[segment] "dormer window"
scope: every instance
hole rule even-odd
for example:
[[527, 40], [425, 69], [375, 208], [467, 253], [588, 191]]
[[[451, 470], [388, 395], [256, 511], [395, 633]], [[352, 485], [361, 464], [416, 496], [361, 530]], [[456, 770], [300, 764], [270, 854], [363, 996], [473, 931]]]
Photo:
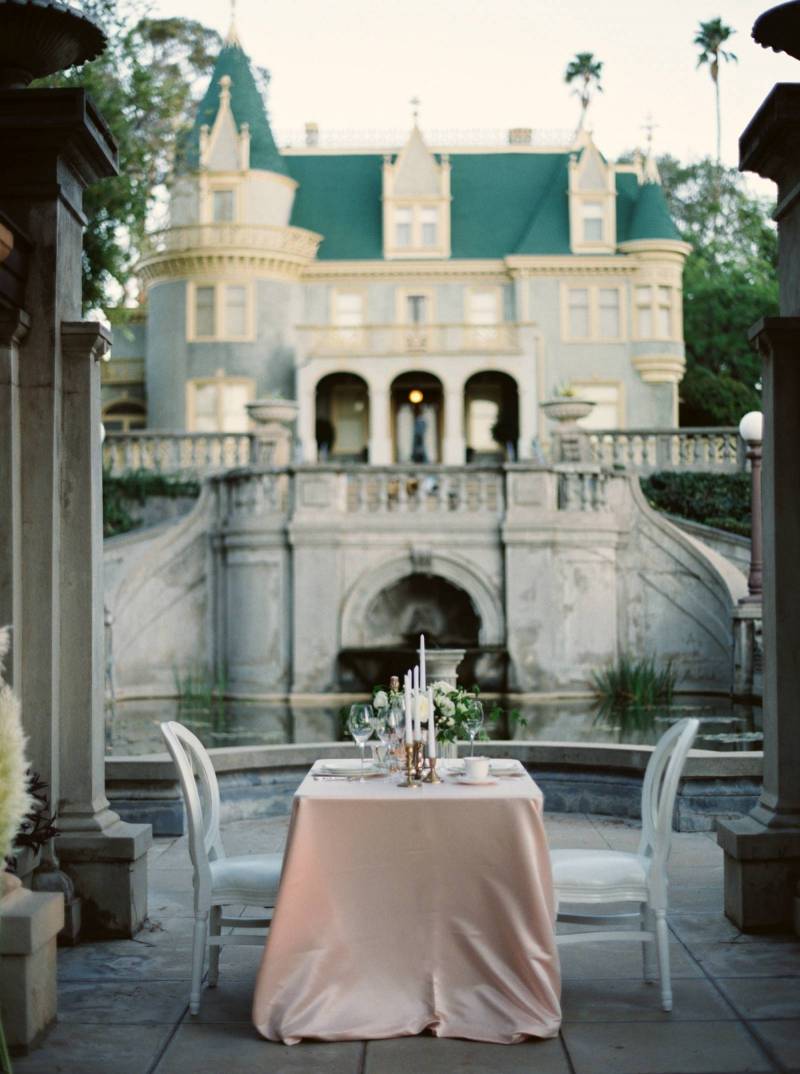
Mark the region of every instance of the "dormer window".
[[388, 258], [437, 258], [450, 256], [450, 165], [448, 157], [444, 153], [439, 157], [428, 149], [417, 126], [415, 126], [406, 145], [396, 158], [385, 156], [383, 168], [383, 222], [384, 256]]
[[585, 131], [580, 131], [569, 165], [569, 190], [571, 247], [573, 253], [613, 253], [616, 248], [616, 183], [614, 167], [606, 162], [593, 142], [590, 134]]
[[214, 223], [233, 222], [235, 218], [235, 195], [233, 189], [217, 189], [212, 191], [212, 219]]

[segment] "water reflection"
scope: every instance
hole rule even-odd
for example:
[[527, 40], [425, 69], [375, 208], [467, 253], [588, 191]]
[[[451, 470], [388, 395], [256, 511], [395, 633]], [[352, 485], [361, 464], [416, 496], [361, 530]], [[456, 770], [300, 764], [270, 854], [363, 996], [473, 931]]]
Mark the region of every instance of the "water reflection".
[[[516, 740], [653, 744], [672, 723], [686, 715], [698, 716], [702, 722], [696, 748], [726, 750], [759, 750], [762, 746], [760, 706], [732, 704], [728, 698], [688, 697], [669, 707], [600, 711], [592, 699], [541, 701], [530, 695], [498, 699], [504, 710], [519, 709], [523, 721], [519, 725], [506, 717], [488, 730], [493, 738]], [[194, 731], [207, 747], [221, 747], [323, 742], [346, 740], [340, 714], [350, 699], [331, 695], [329, 702], [319, 704], [228, 701], [205, 706], [180, 706], [176, 700], [120, 701], [107, 713], [106, 736], [108, 754], [137, 755], [165, 751], [158, 724], [168, 720], [178, 720]]]

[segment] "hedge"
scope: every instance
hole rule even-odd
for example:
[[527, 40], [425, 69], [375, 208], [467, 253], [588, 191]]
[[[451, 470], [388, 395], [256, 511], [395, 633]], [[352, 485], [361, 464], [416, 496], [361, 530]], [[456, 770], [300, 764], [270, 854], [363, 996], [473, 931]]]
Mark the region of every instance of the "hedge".
[[731, 474], [659, 472], [641, 480], [641, 487], [650, 504], [657, 509], [693, 521], [701, 523], [749, 538], [751, 530], [750, 506], [751, 496], [751, 476], [746, 473]]

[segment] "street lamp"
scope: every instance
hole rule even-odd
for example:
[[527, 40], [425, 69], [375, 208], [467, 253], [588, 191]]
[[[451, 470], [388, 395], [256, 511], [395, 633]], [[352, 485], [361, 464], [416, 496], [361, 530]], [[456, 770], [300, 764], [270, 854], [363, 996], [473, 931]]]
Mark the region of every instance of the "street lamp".
[[758, 411], [747, 412], [739, 424], [739, 433], [747, 445], [747, 458], [751, 464], [751, 546], [750, 569], [748, 579], [748, 595], [741, 602], [762, 602], [762, 523], [761, 500], [761, 472], [763, 421], [763, 414]]

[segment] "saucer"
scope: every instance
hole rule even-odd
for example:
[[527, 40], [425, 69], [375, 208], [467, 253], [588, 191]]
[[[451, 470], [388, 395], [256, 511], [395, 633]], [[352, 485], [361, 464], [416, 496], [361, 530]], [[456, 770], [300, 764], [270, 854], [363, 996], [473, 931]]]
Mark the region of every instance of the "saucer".
[[473, 778], [463, 775], [456, 778], [455, 782], [459, 784], [475, 786], [495, 785], [498, 781], [491, 776], [484, 778]]

